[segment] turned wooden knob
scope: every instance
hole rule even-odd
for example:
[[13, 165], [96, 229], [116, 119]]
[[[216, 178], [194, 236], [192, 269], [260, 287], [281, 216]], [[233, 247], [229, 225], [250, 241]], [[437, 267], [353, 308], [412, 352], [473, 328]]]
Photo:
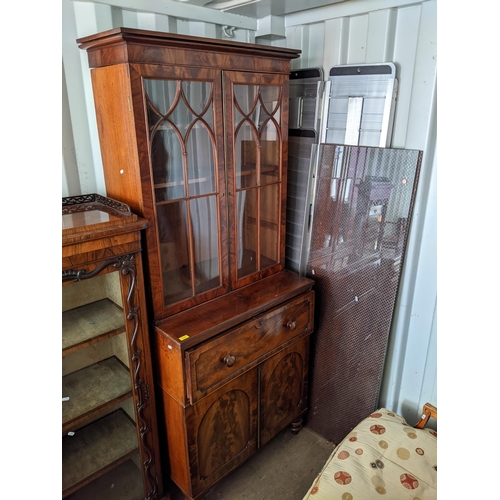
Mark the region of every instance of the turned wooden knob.
[[227, 354], [223, 359], [223, 362], [227, 365], [225, 366], [232, 367], [235, 363], [236, 359], [235, 356]]
[[291, 330], [295, 330], [297, 325], [296, 321], [294, 320], [292, 320], [288, 322], [286, 326]]

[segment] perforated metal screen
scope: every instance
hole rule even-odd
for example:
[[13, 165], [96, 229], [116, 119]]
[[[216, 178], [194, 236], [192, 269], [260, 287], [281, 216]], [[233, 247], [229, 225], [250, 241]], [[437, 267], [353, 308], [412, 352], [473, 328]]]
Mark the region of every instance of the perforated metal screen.
[[340, 442], [357, 423], [376, 409], [390, 327], [393, 314], [422, 155], [421, 151], [321, 144], [320, 148], [306, 276], [314, 279], [317, 302], [315, 332], [312, 339], [312, 350], [309, 411], [306, 423], [308, 427], [335, 443]]

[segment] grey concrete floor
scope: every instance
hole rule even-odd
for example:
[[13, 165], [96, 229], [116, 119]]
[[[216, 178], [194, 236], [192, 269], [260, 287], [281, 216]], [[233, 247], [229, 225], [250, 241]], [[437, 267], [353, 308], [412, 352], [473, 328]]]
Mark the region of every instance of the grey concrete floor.
[[[333, 444], [304, 426], [296, 436], [292, 434], [288, 426], [243, 464], [238, 468], [223, 478], [206, 493], [205, 500], [301, 500], [322, 468], [334, 448]], [[184, 500], [185, 496], [176, 489], [171, 494], [171, 500]]]

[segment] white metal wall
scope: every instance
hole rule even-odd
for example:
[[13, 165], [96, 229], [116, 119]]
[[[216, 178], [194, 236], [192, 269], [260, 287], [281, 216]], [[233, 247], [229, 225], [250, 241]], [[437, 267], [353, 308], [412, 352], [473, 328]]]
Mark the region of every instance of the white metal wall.
[[322, 67], [326, 75], [331, 66], [343, 64], [392, 62], [396, 64], [399, 83], [392, 147], [424, 150], [424, 154], [418, 193], [408, 245], [408, 251], [395, 313], [380, 401], [381, 405], [401, 413], [410, 421], [414, 421], [425, 401], [437, 404], [436, 379], [436, 154], [436, 0], [358, 0], [345, 2], [285, 16], [284, 27], [275, 21], [270, 29], [267, 20], [261, 20], [261, 25], [286, 37], [271, 42], [272, 36], [258, 38], [259, 22], [245, 17], [166, 0], [115, 0], [79, 1], [63, 0], [62, 20], [63, 34], [63, 196], [96, 192], [105, 195], [105, 189], [86, 52], [78, 49], [75, 39], [118, 26], [148, 29], [224, 39], [222, 27], [226, 25], [236, 27], [233, 38], [238, 41], [267, 43], [301, 49], [301, 58], [292, 61], [292, 69]]

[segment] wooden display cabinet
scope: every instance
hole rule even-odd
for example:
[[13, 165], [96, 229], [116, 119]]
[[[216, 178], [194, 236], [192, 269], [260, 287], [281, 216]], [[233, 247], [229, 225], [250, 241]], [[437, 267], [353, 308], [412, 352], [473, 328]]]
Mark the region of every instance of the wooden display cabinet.
[[147, 260], [154, 319], [159, 320], [226, 294], [284, 269], [286, 198], [286, 170], [288, 150], [288, 83], [290, 59], [298, 57], [299, 50], [125, 28], [116, 29], [79, 39], [79, 47], [88, 51], [107, 194], [129, 205], [134, 212], [151, 222], [146, 232]]
[[141, 254], [140, 232], [148, 226], [147, 221], [134, 215], [126, 205], [97, 194], [63, 198], [62, 209], [62, 401], [62, 497], [74, 500], [92, 499], [121, 500], [158, 499], [162, 497], [162, 482], [159, 467], [159, 450], [148, 333]]
[[[168, 459], [165, 469], [189, 498], [202, 496], [213, 483], [232, 470], [290, 422], [297, 431], [307, 406], [308, 339], [312, 332], [313, 282], [284, 270], [288, 142], [288, 80], [291, 60], [300, 50], [124, 28], [119, 28], [79, 39], [79, 46], [88, 52], [107, 193], [131, 206], [133, 211], [151, 222], [146, 234], [147, 273], [153, 317], [152, 339], [154, 346], [163, 452]], [[280, 390], [285, 400], [273, 400]]]

